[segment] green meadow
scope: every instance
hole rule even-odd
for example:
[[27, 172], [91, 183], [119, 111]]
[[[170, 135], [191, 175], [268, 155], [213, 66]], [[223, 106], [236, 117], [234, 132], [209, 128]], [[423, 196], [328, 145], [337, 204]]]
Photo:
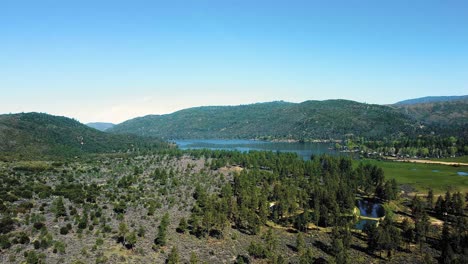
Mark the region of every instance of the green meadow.
[[468, 172], [468, 166], [458, 166], [460, 167], [436, 164], [428, 164], [412, 163], [389, 161], [364, 160], [365, 163], [375, 164], [383, 169], [387, 179], [396, 179], [399, 184], [407, 184], [415, 188], [420, 193], [426, 193], [431, 187], [435, 194], [443, 194], [448, 190], [452, 191], [468, 192], [468, 176], [463, 176], [456, 174], [459, 172]]
[[468, 163], [468, 155], [464, 155], [466, 156], [462, 156], [450, 158], [434, 159], [436, 161], [453, 162]]

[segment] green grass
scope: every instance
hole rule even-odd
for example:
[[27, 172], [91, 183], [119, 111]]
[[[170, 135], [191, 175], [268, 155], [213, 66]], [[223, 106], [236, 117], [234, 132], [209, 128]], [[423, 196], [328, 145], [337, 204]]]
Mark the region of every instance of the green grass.
[[431, 187], [435, 194], [443, 194], [448, 190], [452, 191], [468, 192], [468, 176], [461, 176], [456, 173], [461, 171], [468, 172], [468, 166], [462, 166], [458, 167], [435, 164], [426, 164], [410, 163], [386, 161], [368, 160], [364, 160], [364, 162], [374, 164], [380, 167], [384, 170], [386, 179], [395, 179], [400, 184], [407, 184], [413, 187], [420, 193], [426, 193]]
[[432, 159], [436, 161], [453, 162], [468, 163], [468, 155], [466, 155], [464, 156], [457, 157], [451, 158], [434, 159]]

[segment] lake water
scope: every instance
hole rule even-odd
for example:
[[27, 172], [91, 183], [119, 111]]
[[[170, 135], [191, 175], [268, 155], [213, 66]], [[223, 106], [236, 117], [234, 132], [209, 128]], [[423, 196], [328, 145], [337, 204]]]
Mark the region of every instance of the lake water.
[[457, 172], [458, 175], [463, 176], [468, 176], [468, 172]]
[[357, 206], [359, 209], [362, 216], [370, 217], [375, 218], [383, 217], [385, 215], [385, 211], [383, 207], [379, 204], [371, 201], [365, 200], [358, 200], [357, 202]]
[[213, 139], [209, 140], [202, 139], [198, 140], [176, 140], [174, 141], [180, 149], [201, 149], [224, 150], [235, 150], [245, 152], [252, 150], [280, 152], [295, 152], [305, 160], [310, 159], [311, 155], [327, 154], [334, 155], [349, 155], [349, 153], [342, 153], [332, 149], [334, 143], [313, 143], [307, 142], [303, 143], [295, 142], [275, 142], [252, 140], [227, 140]]
[[[379, 204], [371, 201], [365, 200], [358, 200], [357, 202], [357, 206], [359, 209], [362, 216], [377, 218], [381, 217], [385, 215], [385, 211], [383, 207]], [[363, 229], [366, 223], [374, 223], [378, 221], [367, 219], [361, 219], [356, 223], [355, 228], [361, 230]]]

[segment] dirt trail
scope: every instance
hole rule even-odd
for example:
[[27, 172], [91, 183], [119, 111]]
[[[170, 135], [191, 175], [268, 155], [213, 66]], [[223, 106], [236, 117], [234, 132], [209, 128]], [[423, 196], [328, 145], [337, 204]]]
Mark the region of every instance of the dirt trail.
[[429, 160], [408, 159], [406, 159], [404, 160], [400, 159], [395, 161], [404, 162], [418, 163], [431, 164], [437, 164], [455, 166], [468, 166], [468, 163], [452, 162], [439, 161]]

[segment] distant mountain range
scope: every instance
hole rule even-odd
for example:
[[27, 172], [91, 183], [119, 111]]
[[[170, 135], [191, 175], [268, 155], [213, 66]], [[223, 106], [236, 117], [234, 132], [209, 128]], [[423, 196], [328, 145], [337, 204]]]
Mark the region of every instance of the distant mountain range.
[[[456, 100], [447, 96], [445, 101], [420, 99], [409, 100], [405, 102], [417, 102], [409, 104], [382, 105], [368, 104], [345, 100], [307, 101], [300, 103], [290, 103], [281, 101], [234, 106], [213, 106], [189, 108], [165, 115], [151, 115], [132, 119], [117, 125], [98, 123], [84, 125], [73, 119], [40, 113], [24, 113], [0, 115], [0, 157], [6, 155], [19, 157], [42, 158], [49, 156], [69, 157], [89, 153], [106, 153], [136, 148], [165, 148], [170, 146], [154, 137], [169, 139], [231, 138], [276, 140], [281, 139], [310, 140], [315, 139], [340, 139], [352, 135], [372, 139], [395, 138], [402, 136], [435, 135], [464, 137], [468, 139], [468, 100], [466, 96]], [[107, 130], [102, 132], [96, 129]]]
[[468, 95], [464, 95], [462, 96], [431, 96], [419, 98], [411, 99], [406, 100], [395, 103], [395, 105], [407, 105], [418, 104], [427, 103], [446, 102], [464, 100], [468, 100]]
[[106, 130], [115, 126], [115, 124], [111, 123], [97, 122], [94, 122], [90, 123], [85, 124], [90, 127], [94, 128], [101, 131], [106, 131]]
[[130, 120], [120, 124], [107, 131], [113, 133], [129, 133], [144, 136], [157, 136], [167, 139], [210, 138], [254, 138], [277, 139], [337, 139], [350, 134], [372, 138], [405, 135], [425, 132], [416, 121], [395, 108], [381, 105], [366, 104], [345, 100], [328, 100], [324, 101], [306, 101], [301, 103], [275, 102], [235, 106], [218, 106], [189, 108], [166, 115], [151, 115]]
[[142, 138], [132, 135], [120, 135], [105, 133], [91, 128], [72, 119], [64, 117], [56, 116], [40, 113], [21, 113], [17, 114], [0, 115], [0, 156], [5, 155], [9, 155], [32, 158], [36, 159], [51, 156], [69, 157], [89, 153], [105, 153], [119, 151], [125, 151], [137, 147], [167, 147], [167, 144], [159, 140], [151, 138]]
[[150, 115], [129, 120], [113, 127], [107, 131], [113, 133], [128, 133], [143, 136], [156, 136], [168, 139], [210, 138], [252, 138], [275, 139], [338, 139], [348, 135], [352, 135], [376, 139], [384, 137], [413, 136], [423, 134], [466, 135], [468, 130], [468, 103], [467, 96], [459, 96], [458, 100], [453, 97], [431, 97], [409, 100], [390, 106], [367, 104], [344, 100], [308, 101], [301, 103], [290, 103], [282, 101], [235, 106], [220, 106], [198, 107], [181, 110], [167, 115]]
[[468, 96], [459, 96], [457, 97], [428, 97], [404, 101], [402, 102], [412, 102], [414, 103], [395, 104], [394, 107], [403, 113], [429, 126], [432, 126], [435, 130], [449, 134], [459, 135], [461, 134], [468, 135]]

